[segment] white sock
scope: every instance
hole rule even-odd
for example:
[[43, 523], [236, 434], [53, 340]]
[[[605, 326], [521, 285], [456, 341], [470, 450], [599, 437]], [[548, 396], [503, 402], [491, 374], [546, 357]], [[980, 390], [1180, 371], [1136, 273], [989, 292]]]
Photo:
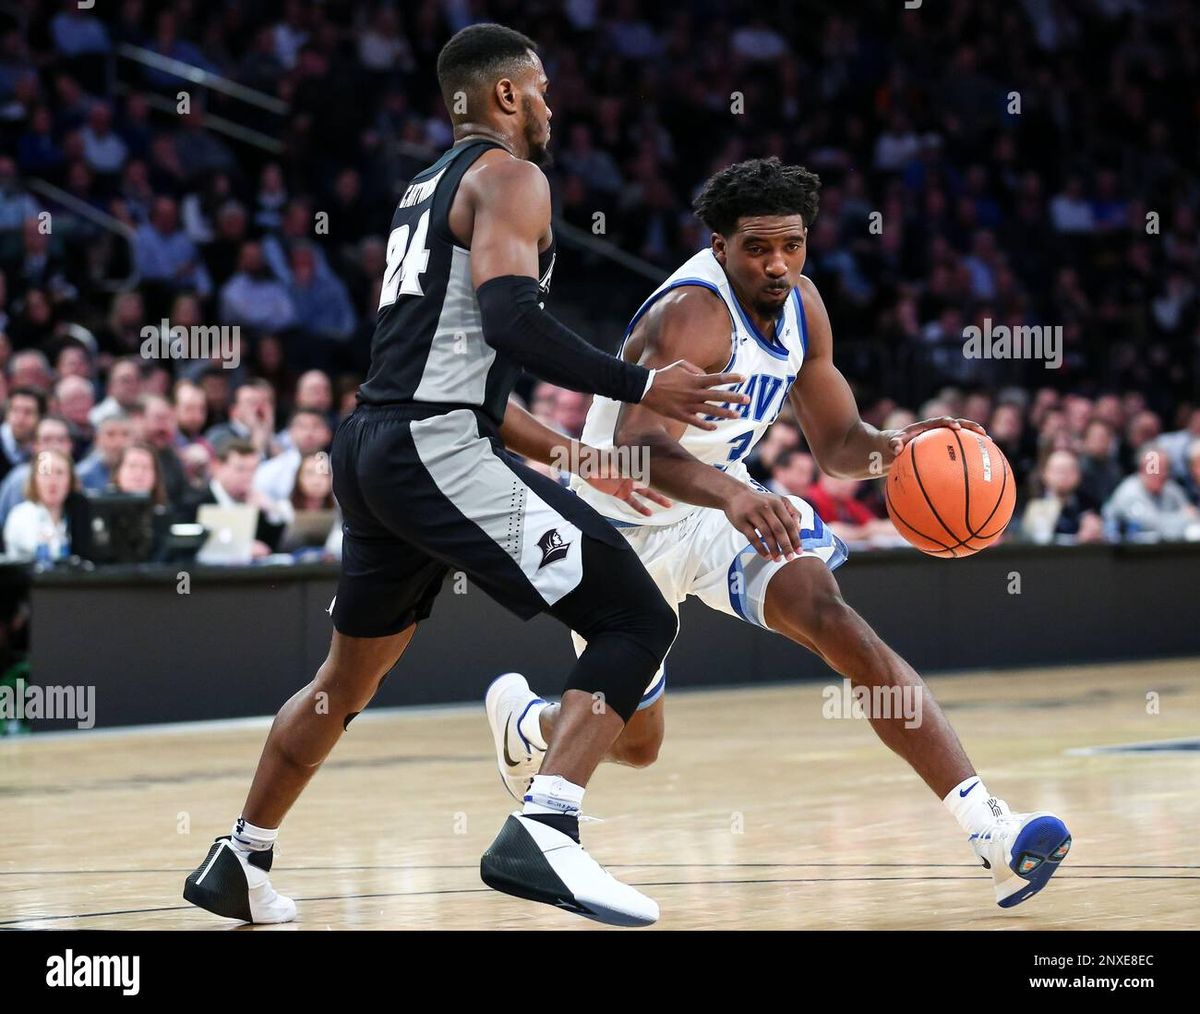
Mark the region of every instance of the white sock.
[[536, 749], [543, 752], [547, 751], [548, 745], [541, 731], [540, 720], [541, 714], [549, 705], [546, 701], [539, 699], [529, 705], [518, 722], [518, 732]]
[[943, 802], [965, 832], [969, 835], [981, 832], [991, 822], [1008, 811], [1007, 805], [990, 794], [978, 775], [971, 775], [953, 788], [944, 798]]
[[584, 792], [584, 788], [568, 781], [560, 776], [539, 774], [534, 776], [524, 798], [525, 802], [523, 813], [528, 814], [563, 814], [571, 816], [579, 816]]
[[267, 829], [258, 827], [239, 817], [232, 829], [231, 836], [231, 844], [243, 851], [264, 851], [273, 847], [278, 835], [278, 829]]

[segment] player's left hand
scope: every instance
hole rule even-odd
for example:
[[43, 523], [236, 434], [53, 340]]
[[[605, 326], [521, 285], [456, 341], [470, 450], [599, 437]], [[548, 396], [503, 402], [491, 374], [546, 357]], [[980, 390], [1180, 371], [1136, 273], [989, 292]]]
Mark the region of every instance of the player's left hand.
[[643, 498], [664, 507], [673, 507], [673, 501], [638, 481], [638, 477], [622, 474], [622, 461], [612, 448], [597, 449], [592, 448], [581, 449], [581, 455], [586, 455], [586, 464], [581, 461], [580, 475], [592, 488], [622, 501], [644, 516], [650, 516], [653, 511], [644, 503]]
[[900, 430], [887, 430], [882, 433], [887, 438], [889, 449], [894, 457], [899, 455], [906, 443], [921, 433], [938, 428], [948, 428], [956, 430], [968, 429], [986, 436], [986, 429], [976, 421], [945, 416], [918, 421]]
[[584, 480], [593, 488], [623, 501], [643, 516], [649, 516], [654, 512], [643, 502], [642, 497], [664, 507], [673, 507], [673, 501], [654, 490], [636, 483], [633, 478], [606, 478], [592, 477]]

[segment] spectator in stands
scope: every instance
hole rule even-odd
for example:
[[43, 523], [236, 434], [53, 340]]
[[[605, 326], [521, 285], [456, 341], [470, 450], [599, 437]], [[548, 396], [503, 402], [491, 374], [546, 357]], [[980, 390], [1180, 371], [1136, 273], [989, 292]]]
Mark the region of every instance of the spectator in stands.
[[208, 415], [208, 404], [203, 389], [195, 382], [183, 380], [176, 383], [174, 390], [174, 399], [179, 449], [200, 442], [212, 449], [204, 434], [207, 427]]
[[16, 164], [11, 157], [0, 156], [0, 233], [16, 233], [23, 229], [26, 221], [36, 220], [41, 208], [35, 200], [27, 193], [18, 180]]
[[121, 137], [112, 129], [112, 110], [105, 103], [96, 103], [91, 108], [88, 123], [81, 132], [84, 148], [84, 156], [87, 166], [99, 175], [114, 177], [119, 174], [128, 156], [128, 149]]
[[168, 399], [159, 395], [147, 395], [141, 400], [144, 413], [141, 442], [154, 450], [157, 458], [157, 470], [160, 475], [168, 502], [174, 507], [182, 503], [187, 491], [187, 481], [182, 463], [177, 452], [178, 431], [174, 407]]
[[1104, 504], [1124, 476], [1117, 458], [1117, 438], [1113, 425], [1098, 416], [1088, 423], [1084, 432], [1079, 462], [1082, 471], [1080, 491], [1096, 504]]
[[1138, 451], [1139, 471], [1123, 480], [1102, 510], [1107, 534], [1114, 541], [1129, 539], [1143, 541], [1200, 538], [1200, 510], [1188, 502], [1185, 492], [1169, 475], [1169, 463], [1160, 445], [1149, 442]]
[[776, 457], [771, 470], [771, 479], [767, 485], [773, 492], [784, 495], [790, 494], [806, 498], [816, 476], [816, 467], [814, 459], [807, 451], [796, 449], [785, 449]]
[[288, 426], [288, 447], [273, 457], [260, 463], [254, 478], [254, 487], [275, 501], [291, 498], [294, 490], [297, 474], [302, 461], [320, 452], [329, 450], [332, 433], [324, 416], [314, 409], [299, 408], [294, 411]]
[[2, 527], [13, 507], [24, 498], [32, 461], [43, 451], [51, 450], [62, 452], [71, 458], [73, 449], [68, 424], [60, 417], [48, 415], [40, 420], [37, 427], [30, 460], [19, 463], [0, 481], [0, 527]]
[[279, 229], [283, 220], [283, 211], [289, 200], [282, 170], [278, 163], [269, 162], [261, 170], [259, 187], [255, 201], [254, 224], [258, 230], [273, 231]]
[[313, 244], [316, 222], [311, 206], [305, 199], [294, 199], [287, 206], [279, 232], [267, 235], [262, 242], [263, 257], [276, 278], [285, 284], [292, 282], [290, 261], [292, 249], [298, 244], [308, 245], [313, 253], [315, 274], [322, 279], [329, 278], [333, 273], [321, 248]]
[[310, 243], [294, 243], [290, 251], [290, 281], [287, 288], [299, 327], [312, 341], [312, 346], [318, 351], [315, 357], [318, 362], [327, 363], [332, 357], [328, 349], [329, 342], [340, 345], [349, 339], [355, 327], [355, 317], [345, 285], [331, 272], [323, 277], [317, 273], [316, 247]]
[[61, 378], [55, 386], [53, 396], [54, 410], [61, 415], [68, 425], [73, 452], [72, 457], [81, 459], [94, 440], [95, 430], [88, 415], [94, 406], [94, 388], [90, 381], [76, 374], [64, 374], [60, 371]]
[[93, 12], [81, 6], [78, 0], [64, 0], [61, 11], [51, 19], [50, 29], [56, 51], [67, 57], [106, 53], [110, 51], [111, 45], [106, 26]]
[[[333, 408], [333, 387], [328, 374], [320, 370], [309, 370], [301, 374], [296, 383], [292, 407], [293, 412], [302, 408], [314, 410], [323, 415], [332, 433], [335, 429], [340, 418]], [[281, 449], [289, 449], [291, 438], [286, 428], [275, 435], [275, 443]]]
[[569, 436], [579, 438], [582, 434], [591, 401], [591, 395], [563, 388], [559, 390], [555, 400], [554, 411], [555, 428]]
[[1172, 477], [1182, 481], [1189, 475], [1188, 456], [1194, 443], [1200, 436], [1200, 407], [1196, 407], [1189, 412], [1187, 424], [1181, 429], [1164, 434], [1156, 441], [1167, 455], [1170, 462]]
[[65, 509], [67, 497], [78, 489], [70, 456], [60, 451], [42, 451], [36, 459], [37, 467], [32, 469], [27, 478], [23, 500], [16, 504], [8, 515], [3, 528], [6, 553], [14, 558], [48, 563], [70, 555], [70, 539]]
[[151, 504], [151, 520], [153, 535], [149, 558], [152, 563], [163, 559], [171, 523], [185, 516], [177, 504], [173, 504], [167, 494], [160, 466], [161, 457], [152, 446], [138, 442], [125, 447], [117, 462], [108, 491], [147, 496]]
[[106, 397], [89, 412], [89, 419], [95, 427], [109, 415], [130, 414], [138, 403], [142, 393], [141, 360], [132, 356], [127, 356], [114, 363], [109, 372]]
[[10, 389], [6, 406], [4, 422], [0, 427], [0, 478], [4, 477], [17, 465], [29, 459], [38, 423], [46, 411], [46, 397], [39, 389], [15, 386]]
[[224, 506], [243, 504], [257, 507], [259, 511], [253, 553], [257, 558], [275, 551], [293, 514], [290, 500], [273, 500], [253, 487], [253, 478], [261, 457], [260, 453], [250, 441], [234, 438], [223, 442], [213, 476], [205, 490], [191, 499], [190, 505], [193, 516], [202, 504], [218, 504]]
[[99, 332], [98, 339], [102, 351], [101, 366], [111, 361], [114, 356], [135, 355], [139, 353], [143, 341], [141, 330], [147, 322], [144, 302], [139, 292], [133, 291], [118, 294], [114, 296], [106, 324]]
[[68, 339], [62, 343], [54, 357], [53, 371], [59, 380], [66, 377], [80, 377], [91, 385], [95, 377], [90, 349], [80, 341], [73, 339]]
[[332, 491], [332, 478], [328, 454], [318, 452], [304, 456], [300, 463], [293, 489], [289, 495], [294, 515], [281, 540], [280, 551], [291, 552], [308, 548], [324, 548], [332, 554], [340, 549], [341, 520]]
[[38, 178], [57, 178], [65, 163], [65, 155], [54, 137], [52, 113], [47, 105], [37, 105], [30, 114], [27, 130], [19, 139], [17, 147], [17, 161], [23, 173]]
[[207, 440], [220, 456], [223, 444], [231, 439], [249, 441], [261, 455], [270, 452], [274, 418], [273, 393], [269, 384], [262, 381], [253, 381], [241, 385], [236, 389], [228, 421], [212, 427], [206, 434]]
[[15, 387], [25, 387], [35, 389], [45, 394], [49, 392], [53, 378], [53, 371], [45, 354], [35, 349], [23, 349], [12, 356], [9, 366], [9, 382]]
[[[1157, 441], [1162, 429], [1161, 421], [1156, 413], [1143, 408], [1131, 414], [1126, 428], [1123, 452], [1122, 468], [1125, 473], [1136, 472], [1141, 468], [1143, 463], [1140, 457], [1140, 449]], [[1170, 461], [1168, 456], [1166, 468], [1169, 474]]]
[[856, 499], [856, 493], [862, 484], [859, 480], [835, 478], [820, 472], [817, 482], [809, 487], [804, 497], [833, 532], [848, 542], [870, 542], [874, 540], [898, 542], [900, 538], [890, 520], [876, 517], [865, 504]]
[[220, 317], [223, 322], [242, 325], [270, 331], [277, 331], [289, 328], [297, 321], [295, 307], [285, 284], [272, 274], [264, 261], [261, 244], [247, 241], [242, 247], [237, 270], [220, 290]]
[[802, 437], [798, 426], [789, 418], [781, 417], [769, 428], [755, 448], [747, 465], [750, 474], [759, 481], [773, 480], [775, 465], [781, 461], [783, 455], [800, 447], [802, 442]]
[[122, 452], [134, 440], [134, 425], [131, 417], [123, 412], [105, 416], [97, 426], [95, 445], [91, 453], [78, 464], [77, 475], [82, 489], [87, 492], [99, 492], [107, 486]]
[[203, 110], [197, 105], [193, 105], [180, 117], [181, 123], [174, 136], [174, 145], [189, 181], [203, 180], [213, 174], [226, 174], [236, 172], [238, 167], [237, 162], [230, 148], [220, 139], [220, 135], [205, 126]]
[[215, 286], [220, 290], [238, 269], [241, 251], [247, 240], [247, 214], [244, 206], [235, 200], [228, 200], [216, 210], [214, 236], [204, 249], [204, 255]]
[[1076, 455], [1068, 450], [1056, 450], [1049, 455], [1041, 473], [1042, 495], [1030, 501], [1026, 507], [1021, 522], [1022, 533], [1028, 538], [1040, 544], [1061, 541], [1096, 542], [1104, 540], [1103, 524], [1099, 512], [1101, 502], [1093, 500], [1081, 486], [1082, 473]]
[[137, 270], [143, 280], [157, 282], [173, 292], [182, 289], [191, 289], [205, 296], [211, 292], [212, 284], [203, 261], [195, 245], [179, 225], [176, 203], [172, 198], [163, 196], [155, 199], [149, 222], [136, 230], [134, 245]]

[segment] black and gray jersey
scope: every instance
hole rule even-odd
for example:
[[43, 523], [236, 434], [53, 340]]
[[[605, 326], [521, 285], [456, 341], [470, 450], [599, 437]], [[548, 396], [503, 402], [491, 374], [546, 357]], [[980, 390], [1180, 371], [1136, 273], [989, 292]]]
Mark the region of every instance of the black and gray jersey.
[[[455, 240], [447, 218], [462, 176], [483, 153], [502, 146], [485, 139], [454, 146], [411, 180], [394, 214], [387, 246], [387, 260], [372, 345], [370, 369], [357, 397], [363, 404], [445, 404], [450, 409], [473, 405], [498, 423], [502, 421], [507, 401], [522, 368], [484, 341], [480, 310], [471, 279], [470, 251]], [[553, 244], [539, 256], [539, 285], [542, 298], [547, 295], [556, 252]]]

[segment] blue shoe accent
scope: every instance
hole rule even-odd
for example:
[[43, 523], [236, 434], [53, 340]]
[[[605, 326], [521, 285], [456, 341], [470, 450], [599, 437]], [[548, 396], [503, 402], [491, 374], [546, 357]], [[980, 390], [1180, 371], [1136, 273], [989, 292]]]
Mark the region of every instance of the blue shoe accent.
[[1021, 903], [1034, 895], [1044, 888], [1070, 850], [1071, 836], [1065, 824], [1058, 817], [1044, 816], [1031, 821], [1020, 831], [1013, 845], [1010, 867], [1017, 875], [1028, 882], [1027, 886], [999, 902], [1000, 907], [1009, 908]]

